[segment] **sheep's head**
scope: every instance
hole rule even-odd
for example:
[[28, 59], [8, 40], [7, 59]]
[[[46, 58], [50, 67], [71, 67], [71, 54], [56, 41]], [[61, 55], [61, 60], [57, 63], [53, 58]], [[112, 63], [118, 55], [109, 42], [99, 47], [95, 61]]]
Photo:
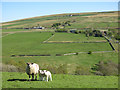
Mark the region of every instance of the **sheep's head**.
[[44, 71], [40, 70], [39, 71], [40, 74], [44, 74]]
[[25, 64], [29, 65], [32, 63], [28, 62]]
[[26, 64], [28, 65], [32, 65], [34, 63], [27, 62]]
[[44, 70], [44, 72], [47, 72], [47, 70]]

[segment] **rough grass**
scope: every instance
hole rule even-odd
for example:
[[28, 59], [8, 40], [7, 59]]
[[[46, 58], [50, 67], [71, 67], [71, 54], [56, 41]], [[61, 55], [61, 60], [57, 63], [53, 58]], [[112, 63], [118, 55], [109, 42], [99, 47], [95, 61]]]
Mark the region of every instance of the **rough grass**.
[[118, 77], [116, 76], [88, 76], [72, 75], [57, 74], [53, 74], [53, 81], [51, 82], [52, 81], [47, 82], [43, 81], [27, 81], [28, 79], [28, 75], [25, 73], [9, 72], [3, 72], [2, 75], [3, 76], [2, 81], [2, 88], [117, 88], [118, 86]]

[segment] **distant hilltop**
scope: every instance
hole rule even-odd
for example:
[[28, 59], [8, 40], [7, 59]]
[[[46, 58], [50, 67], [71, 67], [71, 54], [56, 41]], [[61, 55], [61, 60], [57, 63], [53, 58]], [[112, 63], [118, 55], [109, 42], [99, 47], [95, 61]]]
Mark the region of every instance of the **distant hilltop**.
[[[2, 27], [7, 29], [8, 28], [33, 28], [34, 26], [34, 29], [39, 27], [40, 28], [44, 29], [47, 28], [53, 28], [52, 26], [57, 23], [62, 24], [58, 27], [61, 28], [71, 29], [78, 28], [76, 29], [83, 28], [109, 28], [107, 27], [111, 28], [115, 28], [118, 27], [118, 11], [109, 11], [107, 12], [95, 12], [79, 13], [72, 13], [58, 14], [42, 16], [28, 18], [7, 22], [2, 23]], [[67, 23], [68, 22], [70, 23]], [[68, 24], [65, 24], [66, 23]]]

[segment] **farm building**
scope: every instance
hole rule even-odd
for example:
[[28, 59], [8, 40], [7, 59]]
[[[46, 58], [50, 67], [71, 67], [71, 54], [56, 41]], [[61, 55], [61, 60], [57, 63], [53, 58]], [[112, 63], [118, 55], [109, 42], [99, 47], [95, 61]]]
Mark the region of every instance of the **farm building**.
[[100, 30], [100, 32], [104, 35], [106, 35], [106, 32], [108, 32], [107, 28], [106, 30]]
[[108, 32], [108, 29], [104, 30], [100, 30], [100, 32]]
[[38, 27], [33, 27], [33, 29], [44, 29], [44, 27], [40, 26], [36, 26]]

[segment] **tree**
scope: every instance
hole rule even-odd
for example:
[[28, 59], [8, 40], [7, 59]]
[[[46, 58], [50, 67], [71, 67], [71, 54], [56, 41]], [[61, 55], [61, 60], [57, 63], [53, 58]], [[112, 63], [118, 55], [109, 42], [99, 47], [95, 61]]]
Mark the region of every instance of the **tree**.
[[79, 34], [79, 31], [77, 30], [75, 30], [75, 34]]
[[108, 36], [111, 37], [112, 37], [112, 32], [108, 32]]
[[55, 28], [59, 26], [60, 25], [62, 24], [60, 23], [55, 23], [51, 26], [54, 27], [55, 27]]

